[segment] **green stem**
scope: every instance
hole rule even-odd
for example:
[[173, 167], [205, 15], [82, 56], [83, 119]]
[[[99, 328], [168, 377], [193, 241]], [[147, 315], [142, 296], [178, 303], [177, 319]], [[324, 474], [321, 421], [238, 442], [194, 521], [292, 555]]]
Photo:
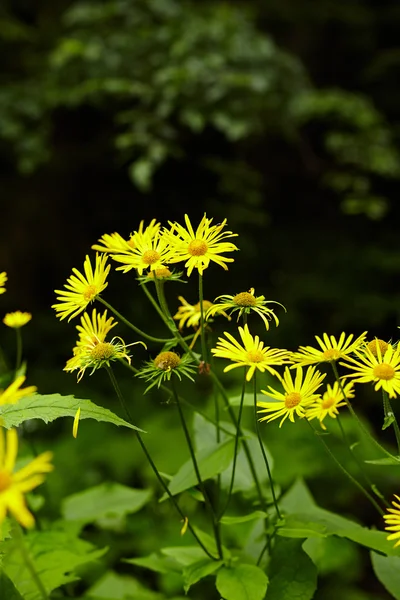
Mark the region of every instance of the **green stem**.
[[219, 529], [218, 519], [211, 502], [202, 479], [193, 446], [190, 434], [186, 422], [182, 409], [179, 397], [176, 391], [176, 387], [172, 379], [171, 382], [174, 396], [177, 406], [182, 426], [195, 472], [199, 487], [204, 498], [207, 509], [209, 511], [213, 526], [215, 539], [220, 560], [223, 556], [223, 555]]
[[[144, 442], [139, 432], [136, 429], [134, 432], [141, 447], [148, 461], [160, 484], [168, 496], [177, 511], [184, 521], [187, 521], [189, 530], [199, 545], [207, 555], [210, 558], [214, 560], [219, 560], [219, 558], [214, 557], [207, 549], [196, 533], [186, 516], [181, 509], [176, 499], [172, 494], [158, 470], [150, 455]], [[129, 422], [133, 425], [133, 421], [129, 410], [114, 374], [112, 368], [105, 366], [106, 369], [126, 417]]]
[[[168, 326], [168, 320], [163, 311], [157, 303], [155, 299], [151, 293], [148, 289], [146, 284], [142, 282], [141, 286], [150, 302], [153, 306], [165, 324]], [[155, 282], [156, 284], [157, 280], [155, 277]]]
[[16, 540], [18, 544], [18, 547], [23, 558], [25, 565], [31, 576], [39, 592], [42, 599], [46, 600], [50, 599], [43, 583], [37, 571], [34, 563], [26, 547], [23, 533], [19, 524], [15, 522], [14, 532], [16, 533]]
[[323, 438], [314, 428], [309, 420], [305, 419], [311, 429], [318, 438], [328, 454], [336, 464], [338, 467], [347, 477], [363, 494], [373, 505], [382, 517], [384, 515], [384, 511], [378, 504], [373, 497], [363, 486], [359, 481], [354, 478], [341, 463], [335, 456]]
[[400, 453], [400, 431], [398, 423], [390, 402], [390, 400], [387, 392], [382, 388], [382, 393], [384, 412], [385, 418], [388, 417], [394, 420], [392, 422], [394, 428], [396, 439], [399, 455]]
[[16, 334], [16, 360], [15, 373], [17, 374], [22, 362], [22, 339], [21, 328], [17, 327], [15, 330]]
[[160, 338], [152, 336], [144, 332], [140, 329], [134, 325], [128, 320], [111, 305], [105, 300], [101, 296], [97, 296], [97, 299], [117, 317], [121, 321], [127, 326], [140, 336], [150, 341], [155, 342], [163, 343], [170, 342], [171, 339]]
[[242, 414], [244, 399], [246, 383], [246, 371], [244, 368], [244, 375], [240, 402], [237, 423], [235, 439], [233, 461], [231, 477], [228, 493], [227, 499], [224, 508], [220, 513], [219, 518], [220, 520], [228, 508], [230, 501], [234, 484], [235, 475], [237, 458], [238, 451], [240, 426]]
[[206, 344], [205, 331], [204, 308], [203, 278], [199, 270], [198, 288], [199, 290], [200, 318], [201, 336], [202, 357], [203, 361], [208, 362], [207, 348]]
[[271, 471], [267, 455], [266, 454], [261, 435], [257, 415], [257, 398], [256, 375], [256, 371], [253, 377], [254, 385], [253, 389], [254, 395], [254, 410], [255, 426], [260, 447], [267, 471], [271, 489], [272, 493], [273, 501], [278, 518], [281, 519], [281, 515], [279, 509], [274, 487]]
[[380, 444], [368, 430], [364, 425], [357, 415], [352, 406], [346, 395], [340, 378], [338, 372], [336, 364], [333, 360], [331, 363], [334, 375], [337, 382], [341, 391], [347, 406], [352, 416], [356, 421], [359, 427], [363, 432], [376, 447], [387, 456], [391, 458], [396, 458]]

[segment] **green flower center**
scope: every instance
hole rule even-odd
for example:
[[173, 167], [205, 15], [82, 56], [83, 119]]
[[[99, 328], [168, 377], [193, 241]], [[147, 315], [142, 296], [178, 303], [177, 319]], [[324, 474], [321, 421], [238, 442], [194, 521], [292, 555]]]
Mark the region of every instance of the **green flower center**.
[[379, 379], [388, 380], [392, 379], [395, 375], [395, 369], [390, 365], [385, 363], [381, 363], [383, 364], [376, 365], [373, 370], [373, 376], [379, 378]]
[[263, 362], [264, 358], [264, 357], [263, 353], [259, 350], [252, 350], [247, 352], [247, 358], [248, 362], [253, 363], [258, 363]]
[[193, 256], [201, 256], [206, 254], [208, 250], [208, 246], [206, 242], [202, 240], [194, 239], [189, 244], [187, 249], [188, 253], [192, 255]]
[[115, 351], [114, 346], [110, 343], [100, 342], [94, 346], [90, 353], [91, 357], [96, 360], [105, 360], [109, 359], [114, 355]]
[[96, 286], [92, 285], [88, 285], [86, 289], [83, 294], [84, 300], [88, 302], [92, 300], [97, 294], [97, 290]]
[[175, 352], [168, 351], [162, 352], [154, 359], [154, 365], [159, 369], [166, 371], [168, 371], [177, 367], [178, 367], [181, 362], [180, 357]]
[[238, 294], [233, 297], [233, 302], [237, 305], [243, 307], [251, 307], [256, 305], [256, 300], [254, 296], [248, 292], [243, 292]]
[[142, 260], [146, 265], [150, 265], [154, 264], [160, 260], [160, 255], [157, 251], [153, 250], [148, 250], [143, 253]]
[[329, 349], [323, 352], [323, 359], [326, 361], [333, 361], [338, 360], [341, 356], [341, 352], [336, 349]]
[[172, 274], [170, 270], [166, 267], [162, 268], [151, 271], [148, 275], [148, 277], [152, 277], [152, 278], [156, 277], [160, 279], [165, 279], [171, 277]]
[[301, 401], [301, 399], [302, 399], [300, 394], [296, 392], [292, 392], [285, 396], [285, 407], [289, 409], [296, 407]]
[[4, 470], [0, 470], [0, 493], [6, 490], [10, 487], [12, 482], [12, 478], [10, 474], [6, 471]]

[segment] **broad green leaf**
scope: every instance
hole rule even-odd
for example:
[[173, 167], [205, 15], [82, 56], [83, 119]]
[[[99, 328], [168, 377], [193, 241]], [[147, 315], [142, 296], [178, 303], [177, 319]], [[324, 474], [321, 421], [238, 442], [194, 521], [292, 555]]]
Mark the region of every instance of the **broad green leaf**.
[[14, 585], [7, 575], [0, 569], [0, 600], [23, 600], [23, 598]]
[[151, 490], [142, 490], [130, 488], [117, 483], [105, 483], [70, 496], [65, 499], [62, 504], [62, 511], [64, 518], [68, 521], [80, 521], [86, 523], [91, 523], [107, 517], [119, 517], [136, 512], [142, 508], [148, 501], [152, 494]]
[[89, 600], [162, 600], [166, 599], [164, 595], [145, 588], [142, 583], [130, 576], [122, 575], [109, 571], [89, 589], [85, 596]]
[[218, 591], [225, 600], [263, 600], [268, 586], [268, 578], [262, 569], [256, 566], [248, 564], [239, 564], [231, 567], [224, 567], [220, 569], [217, 575], [216, 586]]
[[7, 539], [7, 538], [11, 537], [11, 523], [10, 519], [5, 518], [0, 524], [0, 542]]
[[[35, 569], [40, 575], [41, 580], [48, 594], [60, 586], [80, 578], [73, 573], [76, 568], [88, 562], [96, 560], [105, 554], [108, 549], [96, 549], [92, 544], [77, 537], [77, 526], [64, 523], [54, 524], [53, 529], [42, 531], [33, 531], [24, 536], [24, 543]], [[14, 538], [3, 543], [5, 554], [3, 562], [4, 571], [13, 582], [25, 600], [41, 600], [40, 594], [22, 557], [18, 547], [19, 541]]]
[[277, 529], [277, 534], [283, 537], [292, 538], [303, 538], [301, 539], [312, 537], [326, 537], [326, 528], [323, 524], [298, 520], [296, 517], [289, 515], [284, 521], [283, 525]]
[[206, 558], [192, 564], [188, 566], [183, 570], [184, 586], [185, 594], [189, 591], [190, 587], [205, 577], [214, 573], [223, 565], [223, 561], [216, 561]]
[[387, 539], [387, 532], [373, 530], [363, 527], [358, 527], [356, 528], [343, 530], [337, 533], [338, 536], [344, 537], [359, 544], [388, 555], [400, 557], [400, 549], [394, 549], [392, 544]]
[[[197, 462], [202, 479], [204, 481], [217, 475], [226, 469], [232, 460], [233, 454], [234, 440], [229, 440], [224, 443], [210, 448], [206, 448], [196, 453]], [[191, 459], [180, 468], [169, 484], [169, 489], [174, 496], [190, 488], [198, 485], [198, 482]], [[165, 492], [160, 501], [167, 500], [168, 496]]]
[[165, 574], [172, 572], [176, 572], [178, 573], [182, 571], [182, 566], [174, 559], [170, 557], [163, 557], [156, 553], [153, 553], [145, 557], [133, 558], [125, 559], [124, 558], [122, 562], [134, 565], [148, 569], [152, 571], [160, 573]]
[[266, 600], [280, 600], [284, 599], [309, 600], [313, 598], [317, 585], [317, 569], [309, 557], [302, 548], [303, 540], [279, 538], [277, 538], [273, 550], [271, 559], [268, 570], [270, 575], [270, 582], [266, 597]]
[[251, 521], [262, 518], [264, 518], [268, 515], [262, 511], [257, 510], [247, 515], [241, 516], [226, 516], [222, 517], [220, 522], [225, 525], [234, 525]]
[[205, 552], [198, 546], [178, 546], [176, 547], [168, 547], [161, 549], [161, 553], [176, 560], [180, 565], [187, 566], [196, 563], [200, 560], [205, 558], [206, 556]]
[[335, 573], [340, 573], [340, 579], [342, 583], [356, 581], [359, 575], [361, 566], [361, 555], [356, 544], [344, 538], [340, 538], [336, 536], [330, 536], [324, 538], [310, 537], [303, 543], [302, 547], [317, 568], [319, 576], [329, 575]]
[[396, 600], [400, 600], [400, 556], [383, 556], [375, 552], [371, 552], [371, 559], [374, 571], [378, 579], [386, 589]]
[[43, 395], [38, 394], [22, 398], [17, 404], [6, 404], [0, 407], [0, 421], [5, 428], [17, 427], [22, 423], [30, 419], [40, 419], [47, 423], [62, 417], [70, 417], [74, 418], [78, 408], [81, 408], [80, 420], [87, 419], [93, 419], [97, 421], [102, 421], [140, 431], [143, 431], [124, 420], [105, 408], [98, 406], [90, 401], [78, 399], [73, 396], [64, 396], [57, 394]]

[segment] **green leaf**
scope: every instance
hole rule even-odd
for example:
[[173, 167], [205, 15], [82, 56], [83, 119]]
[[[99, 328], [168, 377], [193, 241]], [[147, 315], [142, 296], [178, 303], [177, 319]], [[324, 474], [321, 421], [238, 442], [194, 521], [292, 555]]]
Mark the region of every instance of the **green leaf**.
[[[49, 529], [45, 531], [33, 531], [24, 536], [24, 541], [26, 549], [29, 554], [35, 569], [40, 575], [41, 580], [48, 594], [60, 586], [80, 578], [73, 573], [76, 568], [88, 562], [96, 560], [105, 554], [108, 549], [96, 549], [92, 544], [77, 537], [77, 526], [60, 522], [53, 525], [53, 529]], [[22, 557], [18, 546], [19, 540], [14, 538], [3, 543], [5, 554], [3, 564], [4, 571], [12, 581], [25, 600], [41, 600], [41, 596]]]
[[392, 424], [395, 420], [395, 418], [393, 414], [391, 414], [385, 416], [384, 421], [382, 426], [382, 430], [384, 430], [392, 425]]
[[[243, 402], [243, 406], [248, 407], [254, 407], [254, 393], [245, 393]], [[239, 406], [241, 401], [241, 395], [237, 395], [229, 398], [229, 402], [231, 406]], [[259, 393], [257, 396], [257, 401], [274, 401], [274, 399], [266, 395]]]
[[[111, 571], [109, 571], [86, 592], [85, 598], [92, 600], [166, 600], [164, 595], [146, 588], [137, 580], [130, 576], [117, 574]], [[174, 600], [184, 600], [183, 598], [179, 599], [177, 598]]]
[[224, 567], [220, 569], [217, 575], [216, 586], [218, 591], [225, 600], [263, 600], [268, 586], [268, 578], [262, 569], [256, 566], [248, 564], [240, 564], [229, 567]]
[[266, 596], [266, 600], [281, 600], [284, 598], [299, 600], [312, 600], [317, 586], [317, 569], [309, 557], [302, 548], [303, 541], [293, 539], [277, 538], [276, 541], [269, 566], [270, 580], [268, 591]]
[[63, 396], [58, 394], [42, 395], [37, 394], [23, 398], [16, 404], [6, 404], [0, 407], [0, 419], [3, 426], [7, 428], [16, 427], [25, 421], [31, 419], [40, 419], [47, 423], [61, 417], [70, 417], [74, 418], [78, 408], [81, 408], [80, 421], [88, 418], [130, 428], [135, 430], [142, 431], [142, 430], [132, 425], [105, 408], [98, 406], [90, 401], [78, 399], [73, 396]]
[[299, 520], [294, 516], [290, 515], [285, 518], [282, 527], [277, 528], [277, 535], [289, 538], [303, 538], [301, 539], [312, 537], [326, 537], [326, 528], [323, 524], [310, 521], [305, 521]]
[[[234, 441], [231, 439], [222, 444], [203, 449], [196, 453], [199, 470], [203, 481], [211, 478], [217, 475], [226, 469], [232, 460]], [[171, 494], [175, 495], [190, 488], [198, 485], [197, 477], [194, 470], [192, 461], [188, 460], [179, 470], [170, 482], [169, 487]], [[168, 498], [166, 492], [159, 501], [162, 501]]]
[[127, 487], [117, 483], [110, 483], [106, 482], [100, 485], [70, 496], [65, 499], [62, 504], [62, 511], [64, 518], [68, 521], [80, 521], [86, 523], [92, 523], [104, 518], [113, 517], [121, 517], [139, 511], [148, 501], [152, 494], [151, 490], [140, 490]]
[[400, 457], [393, 456], [392, 458], [388, 457], [372, 460], [365, 460], [364, 462], [371, 464], [381, 465], [383, 466], [388, 465], [392, 466], [393, 465], [400, 466]]
[[7, 575], [0, 569], [0, 600], [23, 600], [23, 598]]
[[247, 515], [241, 516], [225, 516], [221, 518], [220, 522], [225, 525], [234, 525], [251, 521], [266, 517], [268, 515], [262, 511], [257, 510]]
[[396, 600], [400, 600], [400, 556], [383, 556], [375, 552], [371, 552], [371, 559], [374, 571], [378, 579], [386, 589]]
[[198, 546], [180, 546], [176, 547], [169, 547], [161, 549], [162, 554], [172, 558], [180, 564], [184, 566], [188, 566], [199, 561], [199, 560], [204, 559], [206, 555], [202, 549]]
[[182, 568], [177, 561], [169, 557], [163, 557], [156, 553], [153, 553], [145, 557], [133, 558], [127, 559], [123, 559], [122, 562], [134, 565], [145, 568], [158, 573], [167, 574], [171, 572], [175, 572], [180, 573], [182, 570]]
[[190, 587], [205, 577], [214, 573], [223, 565], [223, 561], [215, 561], [208, 558], [205, 558], [190, 565], [183, 570], [184, 586], [185, 594], [189, 591]]
[[387, 540], [387, 532], [372, 530], [362, 527], [352, 528], [336, 532], [340, 537], [344, 537], [359, 544], [387, 555], [395, 556], [399, 556], [400, 550], [393, 548], [393, 544]]

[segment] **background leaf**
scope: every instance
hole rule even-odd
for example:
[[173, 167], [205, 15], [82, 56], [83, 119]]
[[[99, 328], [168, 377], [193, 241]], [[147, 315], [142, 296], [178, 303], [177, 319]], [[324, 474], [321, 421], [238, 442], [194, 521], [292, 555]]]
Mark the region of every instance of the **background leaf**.
[[266, 598], [266, 600], [281, 600], [284, 598], [292, 598], [298, 600], [311, 600], [317, 587], [317, 569], [309, 557], [302, 548], [303, 540], [277, 538], [273, 549], [271, 561], [269, 565], [268, 571], [270, 575], [270, 582]]
[[396, 600], [400, 600], [400, 557], [396, 556], [383, 556], [375, 552], [371, 552], [371, 559], [374, 571], [379, 580], [387, 590]]
[[263, 600], [268, 586], [268, 577], [261, 568], [248, 564], [237, 564], [229, 568], [225, 567], [221, 568], [217, 575], [216, 586], [218, 591], [225, 600]]

